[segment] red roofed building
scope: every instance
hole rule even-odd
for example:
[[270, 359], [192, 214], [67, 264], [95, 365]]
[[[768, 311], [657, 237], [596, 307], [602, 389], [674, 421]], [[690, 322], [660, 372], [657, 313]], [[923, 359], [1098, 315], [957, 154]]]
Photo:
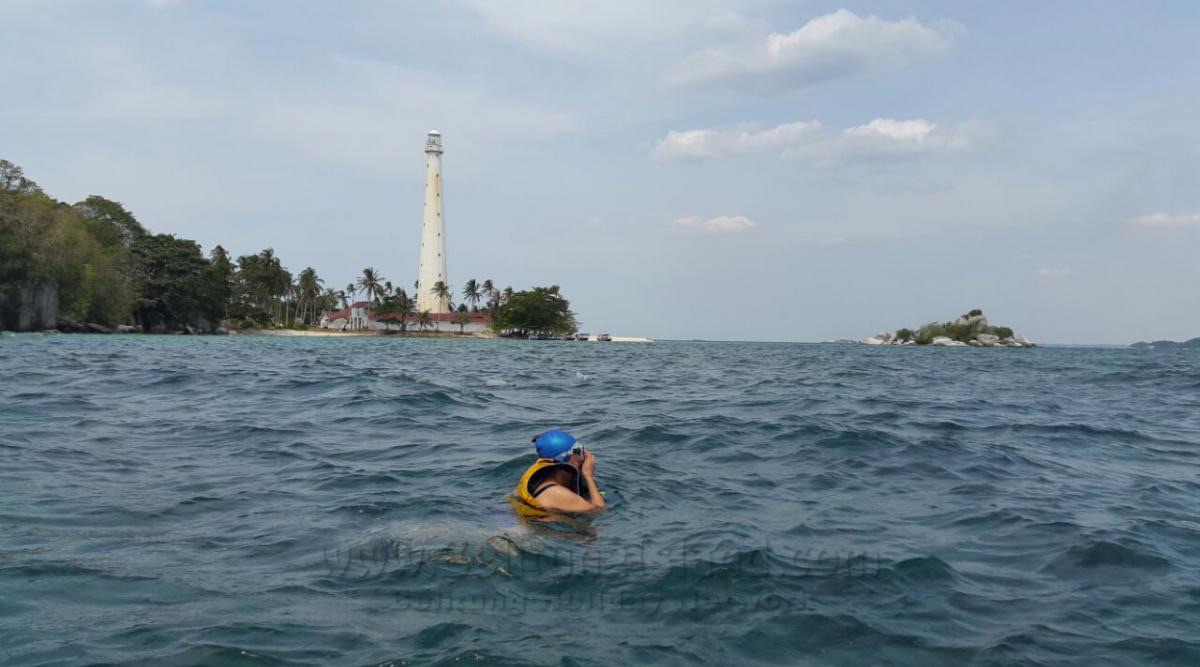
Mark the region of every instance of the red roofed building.
[[[323, 312], [319, 325], [322, 328], [350, 331], [387, 330], [400, 330], [402, 320], [406, 320], [408, 330], [420, 330], [418, 323], [420, 316], [416, 313], [384, 313], [376, 315], [368, 301], [358, 301], [343, 309]], [[470, 320], [462, 325], [453, 321], [458, 313], [428, 313], [429, 323], [424, 331], [452, 332], [475, 333], [490, 330], [491, 320], [490, 315], [479, 313], [465, 313]]]

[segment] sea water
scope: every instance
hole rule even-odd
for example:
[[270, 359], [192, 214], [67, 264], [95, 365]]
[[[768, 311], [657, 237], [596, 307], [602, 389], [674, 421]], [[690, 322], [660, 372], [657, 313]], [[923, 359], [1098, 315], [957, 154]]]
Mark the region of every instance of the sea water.
[[[946, 349], [738, 343], [579, 343], [550, 341], [21, 335], [0, 342], [0, 664], [15, 665], [734, 664], [1200, 664], [1200, 356], [1190, 351], [1153, 352], [1115, 349]], [[533, 455], [530, 437], [547, 427], [570, 428], [597, 456], [597, 478], [611, 509], [595, 519], [546, 524], [518, 518], [506, 498]]]

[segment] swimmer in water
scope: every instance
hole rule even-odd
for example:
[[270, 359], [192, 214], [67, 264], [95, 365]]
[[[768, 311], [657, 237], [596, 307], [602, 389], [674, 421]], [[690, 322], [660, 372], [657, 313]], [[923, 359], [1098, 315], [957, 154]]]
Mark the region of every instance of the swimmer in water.
[[515, 491], [517, 498], [531, 507], [550, 512], [573, 513], [594, 513], [606, 509], [605, 501], [594, 480], [595, 456], [580, 445], [571, 434], [560, 430], [549, 430], [533, 438], [538, 458], [524, 473]]

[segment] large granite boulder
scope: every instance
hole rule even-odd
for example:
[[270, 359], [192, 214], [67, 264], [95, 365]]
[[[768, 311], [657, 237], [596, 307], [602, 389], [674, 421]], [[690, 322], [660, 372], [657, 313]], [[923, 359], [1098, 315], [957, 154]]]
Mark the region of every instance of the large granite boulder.
[[0, 328], [19, 332], [48, 330], [57, 326], [59, 303], [57, 288], [50, 282], [20, 282], [15, 285], [6, 285], [8, 297], [0, 302]]

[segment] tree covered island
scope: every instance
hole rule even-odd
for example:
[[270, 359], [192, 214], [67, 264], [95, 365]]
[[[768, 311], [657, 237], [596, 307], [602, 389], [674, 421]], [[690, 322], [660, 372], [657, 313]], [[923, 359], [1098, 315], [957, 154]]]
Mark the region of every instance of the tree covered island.
[[[293, 275], [271, 248], [235, 257], [219, 244], [206, 255], [196, 241], [150, 231], [119, 202], [95, 195], [71, 204], [50, 197], [14, 163], [0, 159], [0, 330], [85, 332], [222, 333], [230, 329], [305, 329], [317, 326], [327, 314], [359, 304], [366, 311], [395, 323], [397, 333], [424, 332], [435, 318], [429, 312], [415, 312], [416, 299], [369, 267], [343, 289], [331, 289], [311, 266]], [[522, 291], [497, 288], [492, 280], [471, 280], [462, 287], [462, 300], [449, 317], [461, 328], [471, 321], [485, 321], [499, 334], [574, 333], [577, 320], [557, 285]], [[433, 288], [448, 299], [453, 297], [452, 287], [440, 282]]]
[[943, 347], [1036, 347], [1033, 343], [1023, 336], [1018, 335], [1008, 326], [991, 326], [981, 309], [974, 309], [952, 321], [942, 323], [932, 322], [916, 329], [902, 328], [892, 332], [886, 332], [857, 341], [861, 344], [874, 345], [929, 345]]

